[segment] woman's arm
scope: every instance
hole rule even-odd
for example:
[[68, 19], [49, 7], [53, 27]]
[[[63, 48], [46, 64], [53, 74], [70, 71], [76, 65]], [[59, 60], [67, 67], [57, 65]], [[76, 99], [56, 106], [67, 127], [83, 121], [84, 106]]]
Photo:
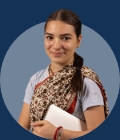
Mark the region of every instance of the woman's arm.
[[18, 118], [18, 123], [24, 128], [27, 130], [31, 129], [30, 128], [30, 105], [24, 102], [23, 105], [20, 115], [19, 120]]
[[87, 130], [78, 132], [76, 131], [71, 131], [63, 129], [62, 131], [61, 140], [66, 140], [79, 137], [84, 135], [95, 129], [97, 127], [105, 120], [104, 110], [104, 106], [95, 106], [93, 107], [89, 107], [84, 113], [84, 114], [86, 121], [87, 126]]
[[[74, 131], [63, 129], [61, 135], [61, 140], [67, 140], [79, 137], [84, 135], [88, 133], [100, 125], [105, 119], [104, 110], [104, 106], [95, 106], [93, 107], [89, 107], [84, 113], [86, 121], [87, 126], [87, 130], [83, 131]], [[34, 129], [33, 133], [38, 136], [50, 139], [53, 139], [54, 134], [56, 129], [57, 128], [50, 123], [46, 121], [39, 121], [31, 124]]]

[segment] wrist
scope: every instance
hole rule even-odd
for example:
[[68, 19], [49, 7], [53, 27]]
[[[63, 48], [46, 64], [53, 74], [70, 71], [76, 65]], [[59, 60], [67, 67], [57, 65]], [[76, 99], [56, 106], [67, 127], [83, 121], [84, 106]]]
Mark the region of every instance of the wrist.
[[57, 139], [58, 140], [62, 140], [61, 137], [62, 132], [63, 128], [60, 128], [58, 132]]
[[56, 130], [54, 134], [53, 140], [61, 140], [61, 134], [63, 127], [61, 126], [59, 126]]
[[65, 134], [65, 131], [67, 130], [63, 129], [62, 128], [61, 136], [60, 140], [68, 140], [68, 139]]

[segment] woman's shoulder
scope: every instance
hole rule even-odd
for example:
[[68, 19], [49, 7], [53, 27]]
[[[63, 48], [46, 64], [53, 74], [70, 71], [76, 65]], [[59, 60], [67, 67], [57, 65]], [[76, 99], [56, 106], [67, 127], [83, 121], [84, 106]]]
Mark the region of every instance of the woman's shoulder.
[[100, 85], [101, 87], [102, 85], [102, 83], [99, 77], [96, 72], [92, 69], [86, 66], [83, 66], [81, 70], [83, 77], [86, 77], [92, 80], [96, 83]]
[[81, 71], [83, 75], [84, 76], [90, 77], [93, 76], [99, 77], [98, 76], [95, 71], [91, 68], [87, 66], [82, 66]]
[[30, 78], [31, 80], [38, 79], [36, 78], [40, 77], [40, 75], [46, 70], [44, 69], [42, 70], [40, 70], [33, 74]]
[[84, 77], [84, 81], [83, 79], [84, 84], [96, 83], [93, 81], [93, 80], [87, 77]]
[[47, 77], [48, 77], [48, 68], [44, 69], [43, 69], [39, 71], [38, 71], [31, 76], [30, 80], [31, 82], [36, 84], [42, 81]]
[[95, 81], [87, 77], [84, 77], [83, 84], [83, 88], [86, 89], [90, 90], [92, 88], [99, 88]]
[[87, 66], [83, 66], [81, 70], [84, 80], [83, 81], [83, 86], [85, 87], [82, 87], [89, 90], [92, 89], [90, 90], [95, 89], [99, 90], [98, 89], [100, 90], [99, 86], [102, 87], [103, 87], [101, 81], [99, 77], [94, 70], [90, 68]]

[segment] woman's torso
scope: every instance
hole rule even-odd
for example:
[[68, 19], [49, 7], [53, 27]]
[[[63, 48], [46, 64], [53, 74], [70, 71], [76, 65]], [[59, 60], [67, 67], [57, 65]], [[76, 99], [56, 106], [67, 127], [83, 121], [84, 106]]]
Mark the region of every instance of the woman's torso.
[[[84, 94], [78, 94], [77, 97], [76, 103], [72, 114], [76, 117], [84, 121], [85, 120], [84, 116], [84, 112], [88, 107], [100, 105], [104, 105], [103, 100], [103, 96], [102, 98], [101, 92], [98, 86], [95, 82], [90, 79], [86, 77], [85, 76], [83, 83], [83, 90]], [[31, 103], [31, 99], [33, 94], [34, 94], [34, 90], [37, 85], [43, 81], [48, 77], [49, 77], [48, 68], [47, 66], [47, 68], [36, 73], [31, 77], [26, 89], [25, 93], [24, 102], [28, 103], [29, 104]]]

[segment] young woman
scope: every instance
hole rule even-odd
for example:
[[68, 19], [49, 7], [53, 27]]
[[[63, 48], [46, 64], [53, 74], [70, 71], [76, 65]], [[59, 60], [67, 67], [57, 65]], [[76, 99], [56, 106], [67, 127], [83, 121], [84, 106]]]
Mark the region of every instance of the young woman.
[[[46, 52], [51, 61], [47, 68], [36, 73], [32, 76], [27, 86], [23, 105], [21, 113], [18, 122], [21, 126], [28, 130], [29, 130], [31, 125], [33, 129], [32, 133], [44, 138], [53, 139], [59, 139], [63, 140], [75, 138], [86, 134], [94, 129], [100, 125], [105, 119], [108, 116], [109, 112], [107, 101], [106, 93], [98, 77], [93, 70], [87, 67], [83, 66], [83, 58], [74, 52], [80, 45], [82, 39], [81, 30], [81, 22], [76, 14], [69, 10], [62, 9], [57, 11], [50, 15], [46, 22], [44, 29], [45, 35], [44, 44]], [[49, 122], [43, 119], [48, 109], [51, 104], [55, 105], [75, 116], [81, 120], [86, 122], [87, 126], [87, 130], [83, 131], [75, 131], [67, 130], [63, 128], [57, 128]]]

